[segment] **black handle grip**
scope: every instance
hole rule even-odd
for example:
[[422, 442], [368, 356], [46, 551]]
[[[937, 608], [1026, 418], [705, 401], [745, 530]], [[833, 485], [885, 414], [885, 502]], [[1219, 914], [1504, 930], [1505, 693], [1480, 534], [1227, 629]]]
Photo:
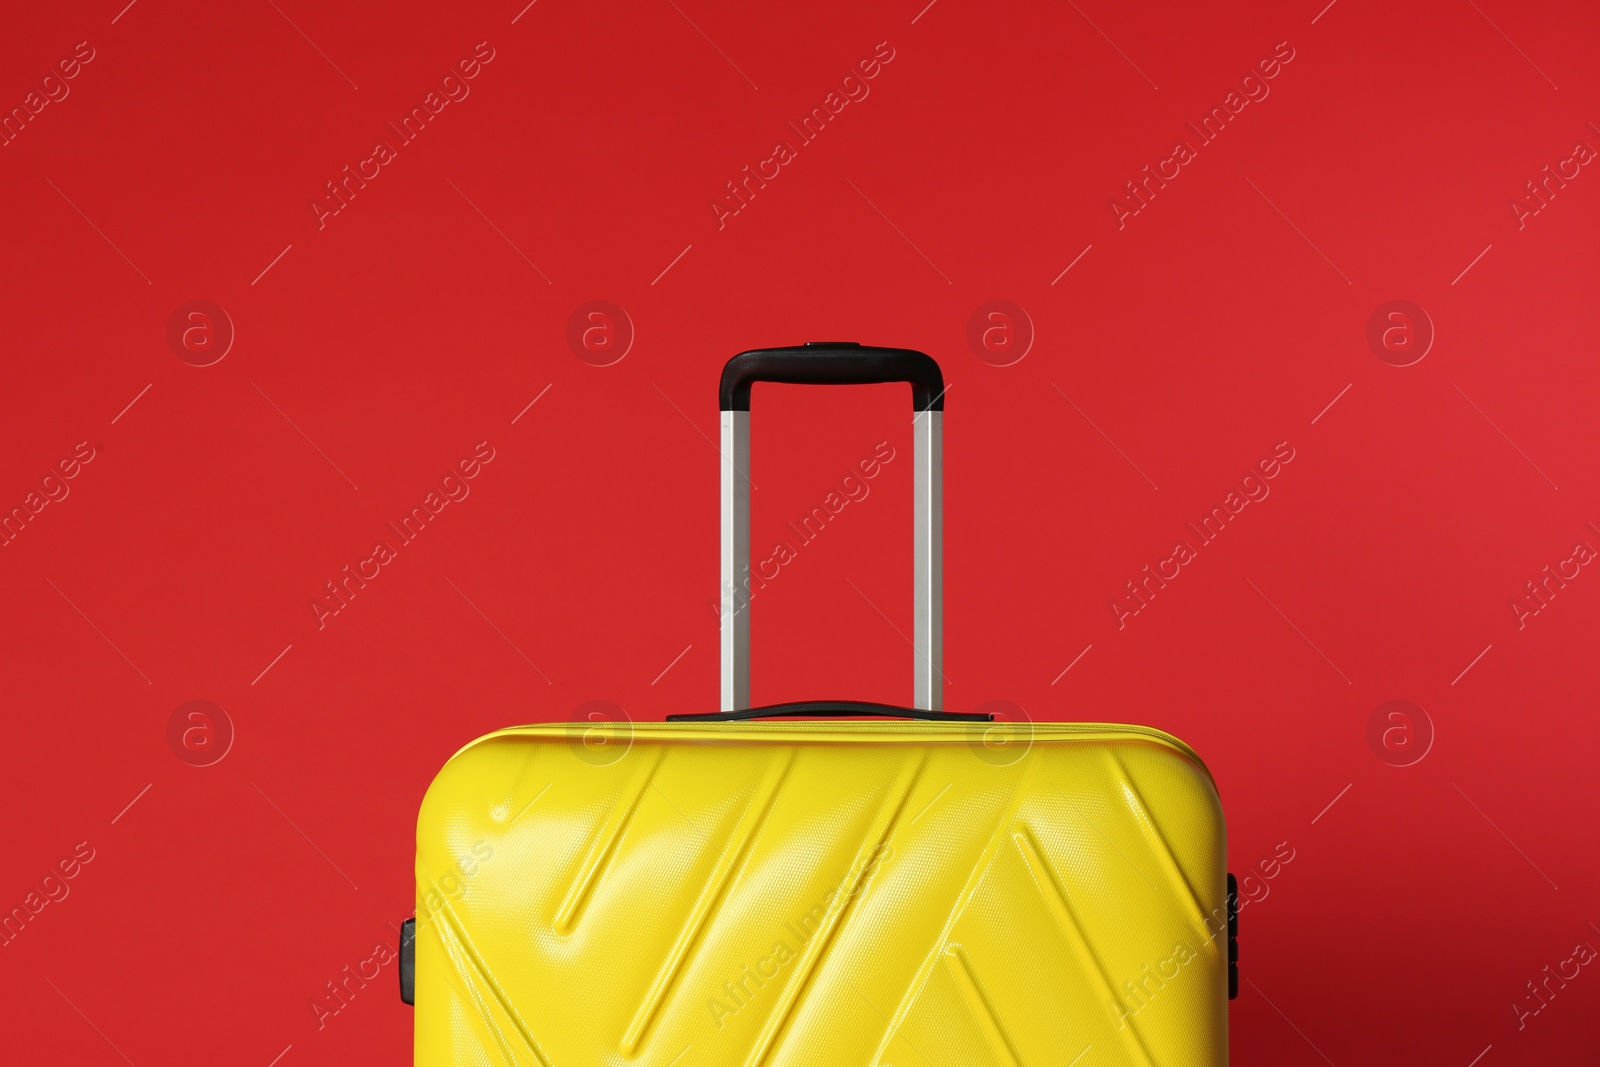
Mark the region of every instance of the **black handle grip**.
[[720, 383], [720, 402], [722, 411], [749, 411], [752, 384], [759, 381], [790, 384], [841, 385], [907, 382], [912, 386], [915, 411], [943, 411], [944, 382], [938, 363], [926, 354], [912, 350], [862, 346], [853, 342], [813, 342], [800, 346], [747, 351], [732, 358], [725, 366]]
[[712, 713], [668, 715], [666, 722], [724, 722], [769, 718], [829, 717], [876, 717], [958, 722], [992, 722], [993, 716], [986, 713], [962, 713], [910, 708], [868, 702], [846, 701], [816, 701], [790, 703]]

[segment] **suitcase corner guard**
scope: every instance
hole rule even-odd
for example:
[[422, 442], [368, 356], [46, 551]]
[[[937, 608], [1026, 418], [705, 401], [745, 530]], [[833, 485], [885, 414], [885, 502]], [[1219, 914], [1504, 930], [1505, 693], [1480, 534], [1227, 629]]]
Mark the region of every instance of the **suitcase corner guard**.
[[1237, 999], [1239, 988], [1238, 955], [1238, 887], [1237, 878], [1231, 873], [1227, 873], [1228, 943], [1228, 1000]]
[[416, 922], [415, 918], [408, 918], [402, 924], [399, 950], [398, 969], [401, 999], [406, 1005], [415, 1005], [415, 942]]

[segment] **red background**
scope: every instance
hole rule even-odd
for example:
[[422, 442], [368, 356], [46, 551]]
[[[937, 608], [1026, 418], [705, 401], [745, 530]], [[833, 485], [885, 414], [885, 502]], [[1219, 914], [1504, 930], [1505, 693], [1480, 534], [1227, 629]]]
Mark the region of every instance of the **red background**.
[[[1596, 9], [1579, 3], [1031, 5], [833, 3], [774, 12], [719, 0], [325, 5], [110, 3], [9, 10], [0, 43], [0, 106], [14, 108], [83, 39], [96, 56], [0, 155], [5, 363], [0, 402], [0, 505], [12, 509], [82, 440], [96, 456], [0, 553], [5, 618], [2, 908], [18, 907], [81, 841], [95, 857], [0, 953], [0, 1006], [11, 1060], [81, 1064], [405, 1062], [412, 1037], [390, 968], [319, 1030], [310, 1001], [412, 914], [412, 819], [431, 774], [472, 736], [610, 699], [640, 720], [716, 704], [717, 371], [749, 347], [841, 338], [927, 350], [947, 375], [947, 707], [1009, 699], [1035, 718], [1137, 721], [1176, 732], [1205, 756], [1223, 791], [1236, 872], [1289, 843], [1295, 854], [1242, 916], [1244, 990], [1230, 1010], [1238, 1064], [1591, 1064], [1600, 1050], [1600, 978], [1585, 970], [1520, 1029], [1512, 1004], [1582, 941], [1600, 947], [1595, 768], [1600, 580], [1585, 569], [1520, 630], [1508, 602], [1582, 541], [1598, 547], [1594, 282], [1600, 179], [1585, 169], [1520, 229], [1510, 200], [1597, 131]], [[767, 545], [885, 438], [900, 456], [755, 602], [756, 699], [909, 699], [911, 427], [903, 387], [826, 392], [766, 386], [755, 402], [756, 545]], [[422, 536], [321, 630], [308, 604], [483, 440], [496, 457]], [[1108, 603], [1284, 440], [1296, 451], [1270, 488], [1121, 630]], [[710, 202], [883, 40], [895, 55], [855, 102], [720, 231]], [[1122, 230], [1108, 203], [1285, 40], [1295, 59]], [[310, 203], [483, 40], [495, 59], [322, 230]], [[1367, 317], [1392, 298], [1421, 304], [1438, 332], [1424, 360], [1396, 368], [1367, 346]], [[221, 305], [237, 332], [226, 358], [204, 369], [180, 360], [165, 338], [175, 308], [197, 298]], [[637, 338], [620, 363], [597, 368], [568, 347], [568, 316], [595, 298], [624, 307]], [[967, 346], [968, 317], [991, 298], [1025, 308], [1037, 337], [1021, 362], [995, 367]], [[221, 705], [237, 735], [220, 763], [193, 767], [166, 740], [173, 709], [197, 698]], [[1392, 767], [1366, 739], [1373, 710], [1396, 698], [1425, 708], [1435, 739], [1420, 763]]]

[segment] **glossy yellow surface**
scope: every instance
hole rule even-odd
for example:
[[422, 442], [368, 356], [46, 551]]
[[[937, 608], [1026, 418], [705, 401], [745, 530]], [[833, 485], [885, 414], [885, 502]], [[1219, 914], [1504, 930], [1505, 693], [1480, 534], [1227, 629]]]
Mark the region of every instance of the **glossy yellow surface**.
[[686, 724], [519, 727], [483, 737], [452, 758], [432, 784], [419, 815], [415, 1064], [688, 1067], [1063, 1067], [1225, 1065], [1227, 1058], [1225, 855], [1222, 811], [1209, 773], [1183, 744], [1154, 730], [1091, 724], [981, 725], [915, 722]]

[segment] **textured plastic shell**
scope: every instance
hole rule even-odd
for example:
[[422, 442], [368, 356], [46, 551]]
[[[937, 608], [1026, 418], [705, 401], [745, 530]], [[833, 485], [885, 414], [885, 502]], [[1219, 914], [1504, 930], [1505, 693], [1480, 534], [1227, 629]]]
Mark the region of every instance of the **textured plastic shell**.
[[1097, 1067], [1111, 1064], [1216, 1067], [1227, 1061], [1227, 956], [1224, 822], [1214, 783], [1184, 744], [1153, 729], [1095, 724], [979, 724], [928, 722], [551, 724], [502, 730], [471, 743], [443, 768], [426, 795], [418, 822], [415, 1064], [690, 1067], [986, 1067]]

